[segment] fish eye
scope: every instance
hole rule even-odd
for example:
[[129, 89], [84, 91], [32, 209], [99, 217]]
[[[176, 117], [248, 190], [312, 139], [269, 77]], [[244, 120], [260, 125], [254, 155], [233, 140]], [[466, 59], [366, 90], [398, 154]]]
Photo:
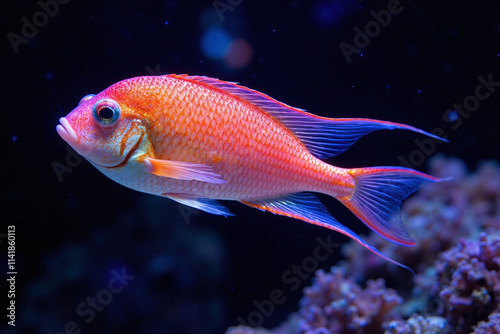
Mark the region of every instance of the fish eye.
[[95, 96], [95, 94], [89, 94], [85, 96], [79, 101], [78, 105], [79, 105]]
[[97, 101], [94, 105], [92, 110], [94, 119], [96, 120], [98, 124], [104, 127], [108, 127], [112, 126], [119, 120], [121, 112], [120, 107], [116, 101], [109, 99], [104, 99]]

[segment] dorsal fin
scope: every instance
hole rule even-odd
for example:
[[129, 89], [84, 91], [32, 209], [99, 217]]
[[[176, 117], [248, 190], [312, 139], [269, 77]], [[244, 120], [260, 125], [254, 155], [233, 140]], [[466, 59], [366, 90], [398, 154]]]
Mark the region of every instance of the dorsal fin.
[[377, 120], [358, 118], [325, 118], [308, 113], [304, 110], [292, 107], [278, 101], [263, 93], [241, 86], [236, 83], [200, 76], [177, 75], [173, 74], [168, 76], [183, 80], [195, 82], [212, 88], [241, 99], [257, 107], [284, 126], [298, 138], [309, 151], [317, 157], [323, 159], [340, 154], [349, 148], [361, 137], [373, 131], [384, 129], [402, 129], [414, 131], [443, 141], [447, 140], [414, 127], [403, 124]]

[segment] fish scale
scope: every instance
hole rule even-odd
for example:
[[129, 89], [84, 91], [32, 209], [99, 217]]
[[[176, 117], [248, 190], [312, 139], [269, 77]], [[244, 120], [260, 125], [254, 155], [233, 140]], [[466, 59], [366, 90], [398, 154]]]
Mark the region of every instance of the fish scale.
[[366, 248], [389, 261], [409, 269], [405, 266], [389, 258], [367, 243], [348, 227], [336, 220], [311, 192], [319, 192], [335, 197], [348, 208], [365, 224], [383, 237], [401, 245], [410, 246], [416, 244], [404, 227], [399, 211], [402, 200], [426, 184], [443, 180], [408, 168], [394, 167], [341, 168], [326, 163], [322, 160], [340, 154], [351, 146], [361, 137], [373, 131], [385, 129], [400, 129], [409, 130], [440, 140], [446, 140], [412, 126], [385, 121], [357, 118], [327, 118], [317, 116], [287, 105], [259, 92], [233, 83], [206, 77], [171, 74], [157, 77], [151, 76], [126, 79], [111, 86], [95, 96], [85, 97], [71, 113], [61, 119], [57, 129], [62, 138], [99, 170], [113, 180], [132, 189], [169, 198], [180, 203], [217, 215], [233, 215], [219, 200], [236, 200], [255, 208], [298, 219], [339, 232], [352, 238]]
[[[199, 99], [192, 99], [187, 93], [179, 106], [173, 106], [167, 127], [179, 126], [185, 131], [182, 135], [187, 139], [175, 145], [175, 150], [171, 150], [171, 136], [163, 136], [163, 140], [154, 145], [154, 151], [158, 153], [157, 158], [205, 163], [210, 162], [198, 143], [208, 143], [207, 136], [211, 137], [213, 143], [222, 143], [222, 148], [232, 137], [236, 141], [226, 150], [220, 151], [208, 144], [206, 150], [214, 150], [216, 155], [224, 156], [223, 162], [214, 165], [214, 170], [224, 176], [228, 174], [228, 183], [223, 185], [213, 185], [201, 182], [195, 183], [186, 189], [192, 193], [205, 196], [218, 190], [218, 199], [249, 199], [256, 196], [263, 197], [275, 196], [298, 191], [320, 189], [310, 184], [311, 176], [306, 174], [311, 163], [303, 158], [316, 159], [297, 140], [293, 141], [286, 137], [281, 125], [271, 121], [255, 108], [248, 109], [242, 101], [233, 102], [221, 93], [213, 93], [201, 92]], [[164, 99], [168, 101], [168, 94], [180, 97], [182, 91], [186, 89], [185, 85], [173, 84], [167, 92]], [[157, 122], [153, 133], [168, 133], [164, 128], [164, 122]], [[258, 180], [259, 192], [245, 186], [252, 180]], [[246, 173], [232, 177], [232, 170], [245, 166]], [[293, 180], [290, 174], [297, 174], [294, 182], [281, 182], [279, 177], [287, 176], [287, 180]], [[173, 185], [175, 192], [186, 185], [182, 181], [179, 186]], [[272, 136], [259, 135], [264, 127]], [[321, 173], [321, 169], [315, 168], [314, 173]], [[244, 146], [245, 150], [241, 154], [239, 148]], [[209, 98], [216, 102], [211, 106]], [[326, 164], [322, 163], [317, 165], [325, 168]], [[217, 120], [216, 114], [222, 116]], [[237, 127], [238, 123], [244, 126]], [[284, 154], [288, 159], [283, 159]], [[303, 183], [308, 179], [308, 184]], [[321, 188], [325, 188], [324, 182]]]

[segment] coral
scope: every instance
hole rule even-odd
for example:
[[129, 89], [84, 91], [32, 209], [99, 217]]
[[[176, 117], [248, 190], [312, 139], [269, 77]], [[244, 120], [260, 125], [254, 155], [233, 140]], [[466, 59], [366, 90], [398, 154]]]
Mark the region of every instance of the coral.
[[390, 321], [400, 319], [395, 308], [403, 302], [393, 289], [386, 289], [384, 279], [368, 280], [366, 288], [362, 288], [351, 279], [345, 277], [345, 270], [339, 267], [332, 267], [330, 272], [326, 273], [322, 270], [317, 270], [314, 284], [304, 289], [304, 296], [301, 301], [298, 314], [293, 316], [278, 328], [269, 331], [261, 328], [257, 329], [241, 326], [230, 328], [225, 334], [289, 334], [293, 333], [308, 334], [333, 334], [368, 333], [372, 334], [383, 333], [384, 325]]
[[444, 334], [451, 333], [451, 329], [446, 319], [441, 317], [436, 316], [432, 316], [426, 317], [420, 315], [418, 316], [413, 316], [406, 320], [397, 320], [391, 321], [388, 325], [386, 330], [383, 334], [426, 334], [437, 333]]
[[[489, 235], [484, 232], [479, 234], [479, 239], [460, 239], [458, 245], [440, 254], [433, 266], [424, 273], [417, 276], [415, 280], [416, 286], [414, 290], [415, 297], [407, 301], [404, 306], [414, 311], [418, 310], [433, 313], [442, 316], [413, 316], [405, 321], [394, 321], [390, 323], [386, 334], [396, 333], [400, 334], [411, 333], [470, 333], [477, 326], [478, 333], [499, 333], [494, 331], [500, 324], [500, 317], [493, 315], [500, 310], [500, 235], [496, 233]], [[444, 326], [438, 331], [432, 330], [437, 326]], [[422, 305], [432, 305], [433, 301], [435, 306], [422, 308]]]
[[436, 280], [431, 294], [441, 297], [446, 306], [444, 312], [457, 333], [468, 333], [480, 321], [486, 320], [491, 313], [500, 311], [500, 236], [496, 234], [488, 236], [484, 231], [479, 237], [479, 241], [475, 241], [462, 239], [457, 246], [441, 254], [435, 263], [436, 273]]
[[471, 334], [495, 334], [500, 333], [500, 313], [493, 313], [488, 317], [488, 321], [481, 321], [476, 327], [473, 333]]
[[[374, 333], [381, 332], [382, 323], [399, 318], [394, 308], [403, 302], [393, 289], [386, 289], [384, 279], [367, 281], [367, 286], [363, 289], [351, 279], [345, 277], [345, 270], [334, 266], [329, 274], [321, 270], [317, 271], [315, 281], [311, 287], [305, 288], [299, 314], [302, 319], [299, 323], [298, 333], [313, 333], [312, 330], [319, 330], [324, 333]], [[329, 331], [321, 331], [322, 328]]]

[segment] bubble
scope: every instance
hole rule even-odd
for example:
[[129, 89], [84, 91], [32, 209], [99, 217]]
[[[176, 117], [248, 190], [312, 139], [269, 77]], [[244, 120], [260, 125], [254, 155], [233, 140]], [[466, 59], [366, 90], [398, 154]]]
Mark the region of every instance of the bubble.
[[252, 59], [253, 55], [253, 51], [252, 47], [249, 42], [243, 39], [235, 39], [230, 45], [227, 53], [224, 58], [227, 65], [235, 69], [240, 69], [245, 67], [249, 64]]
[[447, 114], [446, 116], [449, 122], [450, 121], [454, 121], [458, 120], [458, 115], [457, 111], [453, 110], [450, 110]]
[[201, 48], [204, 55], [212, 59], [222, 59], [227, 53], [231, 43], [231, 38], [225, 30], [221, 28], [211, 28], [204, 32], [201, 39]]

